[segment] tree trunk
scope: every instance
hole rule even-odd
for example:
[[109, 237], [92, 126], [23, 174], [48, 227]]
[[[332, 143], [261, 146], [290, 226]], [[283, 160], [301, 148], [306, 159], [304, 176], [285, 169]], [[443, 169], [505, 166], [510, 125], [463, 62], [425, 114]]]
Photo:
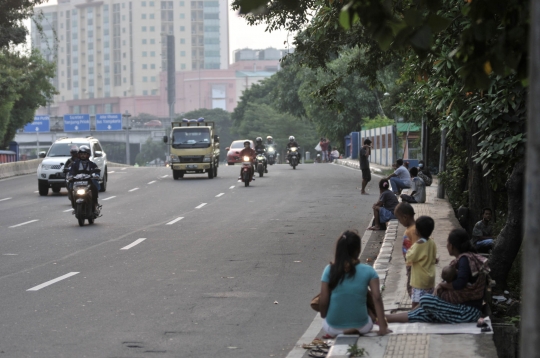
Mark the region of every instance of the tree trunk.
[[508, 213], [506, 223], [502, 230], [498, 236], [493, 251], [490, 265], [492, 278], [496, 281], [498, 288], [505, 288], [507, 276], [518, 253], [523, 239], [523, 199], [525, 162], [522, 160], [516, 163], [510, 176], [506, 184], [508, 200]]
[[[484, 176], [482, 165], [474, 162], [473, 157], [478, 151], [478, 137], [470, 135], [467, 140], [468, 156], [468, 205], [469, 211], [467, 228], [465, 228], [470, 235], [474, 226], [481, 219], [483, 207], [484, 208], [488, 207], [493, 209], [493, 191], [491, 188], [489, 177]], [[476, 133], [478, 130], [476, 123], [473, 123], [469, 133]]]

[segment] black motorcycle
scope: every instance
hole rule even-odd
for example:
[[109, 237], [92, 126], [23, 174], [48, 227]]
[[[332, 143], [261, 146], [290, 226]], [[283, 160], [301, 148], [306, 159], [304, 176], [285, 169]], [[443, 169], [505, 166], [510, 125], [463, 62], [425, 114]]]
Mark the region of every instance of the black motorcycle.
[[267, 160], [264, 154], [264, 152], [260, 151], [259, 151], [256, 156], [255, 159], [255, 169], [259, 174], [260, 177], [263, 177], [265, 171], [266, 163]]
[[73, 184], [72, 190], [72, 194], [75, 206], [75, 215], [78, 220], [79, 226], [83, 226], [86, 219], [89, 224], [93, 224], [95, 219], [100, 216], [100, 209], [95, 207], [92, 195], [91, 186], [92, 176], [88, 174], [79, 174], [69, 180]]
[[287, 154], [287, 158], [289, 163], [293, 168], [294, 169], [296, 169], [296, 166], [299, 164], [300, 156], [299, 148], [297, 147], [290, 147], [288, 150]]
[[277, 154], [274, 147], [272, 146], [268, 146], [266, 155], [268, 162], [269, 165], [272, 165], [276, 163], [276, 154]]

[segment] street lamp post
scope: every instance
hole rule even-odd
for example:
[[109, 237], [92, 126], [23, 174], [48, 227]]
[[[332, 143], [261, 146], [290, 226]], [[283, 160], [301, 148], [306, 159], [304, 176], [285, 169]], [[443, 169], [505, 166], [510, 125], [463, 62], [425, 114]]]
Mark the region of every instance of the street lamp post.
[[123, 118], [127, 119], [126, 120], [126, 125], [122, 128], [127, 131], [126, 132], [126, 164], [130, 165], [130, 147], [129, 136], [129, 132], [131, 128], [131, 119], [130, 121], [131, 114], [126, 110], [124, 114], [122, 114]]

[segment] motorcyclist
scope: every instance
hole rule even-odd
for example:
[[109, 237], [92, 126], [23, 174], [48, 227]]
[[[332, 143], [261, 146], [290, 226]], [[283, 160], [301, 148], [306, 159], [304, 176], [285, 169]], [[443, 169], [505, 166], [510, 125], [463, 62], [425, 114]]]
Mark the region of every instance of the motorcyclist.
[[[79, 149], [77, 145], [72, 145], [70, 148], [70, 152], [71, 156], [66, 162], [64, 166], [64, 171], [63, 169], [64, 175], [68, 173], [72, 164], [77, 160], [78, 160], [78, 155]], [[69, 180], [67, 183], [67, 190], [71, 192], [73, 186], [71, 182]], [[73, 203], [72, 201], [72, 205], [73, 207]]]
[[268, 146], [272, 146], [274, 145], [274, 141], [272, 136], [267, 136], [266, 139], [266, 145]]
[[[255, 141], [255, 152], [258, 154], [263, 154], [266, 158], [266, 148], [265, 143], [264, 145], [261, 137], [257, 137]], [[264, 169], [265, 173], [268, 173], [267, 166], [267, 160], [268, 162], [267, 158], [264, 163]]]
[[[73, 177], [79, 174], [87, 174], [92, 175], [92, 179], [90, 183], [92, 194], [93, 201], [95, 208], [95, 212], [99, 212], [99, 208], [101, 207], [98, 203], [98, 199], [99, 183], [98, 181], [100, 170], [95, 163], [89, 160], [91, 152], [89, 146], [84, 145], [79, 148], [78, 155], [79, 159], [75, 161], [71, 166], [69, 173], [69, 177]], [[73, 209], [75, 203], [72, 201]]]
[[[240, 152], [240, 158], [242, 158], [242, 161], [244, 156], [248, 156], [250, 158], [250, 162], [254, 163], [253, 162], [256, 155], [256, 153], [254, 149], [250, 147], [250, 141], [245, 141], [244, 143], [244, 147]], [[255, 181], [254, 172], [254, 167], [252, 164], [251, 171], [252, 180]], [[242, 178], [242, 168], [241, 170], [239, 180], [243, 179]]]
[[[288, 150], [287, 155], [288, 157], [290, 147], [291, 148], [294, 147], [298, 148], [298, 152], [300, 155], [299, 147], [298, 143], [296, 141], [294, 136], [290, 136], [289, 138], [289, 142], [287, 144], [287, 148]], [[297, 163], [300, 164], [300, 161]]]

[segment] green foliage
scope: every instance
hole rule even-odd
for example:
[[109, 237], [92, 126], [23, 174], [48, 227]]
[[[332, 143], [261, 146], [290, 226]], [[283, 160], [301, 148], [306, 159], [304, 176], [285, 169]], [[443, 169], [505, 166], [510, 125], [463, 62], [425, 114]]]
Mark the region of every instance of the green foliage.
[[378, 115], [373, 118], [365, 117], [362, 121], [362, 130], [366, 130], [371, 129], [392, 125], [396, 122], [394, 120], [387, 117], [380, 115]]
[[0, 49], [4, 49], [10, 46], [22, 44], [26, 42], [26, 37], [28, 32], [23, 20], [30, 18], [34, 12], [34, 7], [46, 2], [46, 0], [0, 0]]
[[148, 138], [145, 143], [142, 144], [141, 151], [136, 157], [135, 162], [140, 166], [144, 166], [148, 163], [156, 159], [165, 160], [165, 156], [166, 148], [164, 144], [160, 141], [153, 141], [152, 138]]
[[45, 61], [37, 50], [27, 55], [17, 52], [0, 51], [0, 148], [6, 148], [15, 135], [16, 130], [33, 121], [36, 109], [47, 104], [57, 91], [49, 81], [55, 76], [55, 64]]
[[230, 113], [221, 109], [217, 108], [218, 109], [200, 109], [188, 112], [182, 115], [183, 118], [194, 119], [203, 117], [206, 120], [215, 122], [215, 126], [217, 134], [220, 138], [220, 158], [223, 162], [225, 160], [227, 154], [224, 148], [230, 145], [230, 143], [234, 140], [231, 131], [233, 122], [232, 122]]
[[347, 351], [349, 353], [350, 357], [363, 357], [366, 355], [368, 355], [367, 351], [363, 348], [358, 347], [357, 343], [353, 345], [350, 345]]

